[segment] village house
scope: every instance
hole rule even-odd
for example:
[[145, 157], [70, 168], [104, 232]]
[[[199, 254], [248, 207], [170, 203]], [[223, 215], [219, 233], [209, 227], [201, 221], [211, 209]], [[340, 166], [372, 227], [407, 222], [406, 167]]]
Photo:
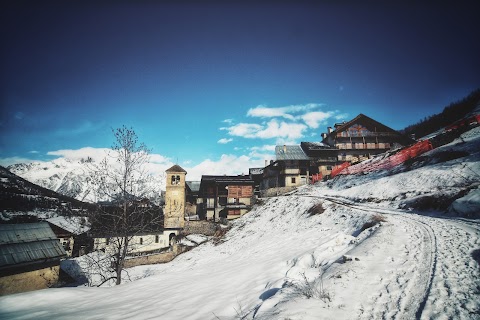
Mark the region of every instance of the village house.
[[202, 175], [199, 193], [201, 200], [200, 218], [209, 220], [218, 221], [222, 218], [231, 219], [236, 219], [249, 211], [254, 203], [254, 193], [253, 195], [254, 182], [248, 175], [226, 176], [222, 176]]
[[319, 179], [329, 176], [334, 166], [344, 162], [356, 162], [364, 160], [393, 148], [405, 146], [414, 142], [413, 140], [367, 116], [360, 114], [349, 122], [336, 123], [333, 130], [330, 126], [327, 133], [322, 133], [323, 140], [319, 142], [303, 142], [299, 145], [286, 145], [276, 146], [275, 151], [276, 160], [265, 166], [260, 187], [262, 196], [269, 196], [287, 192], [297, 187], [311, 182], [313, 178]]
[[369, 158], [374, 155], [379, 154], [391, 149], [409, 145], [415, 141], [398, 132], [363, 114], [359, 114], [357, 117], [347, 122], [339, 123], [335, 124], [334, 129], [328, 127], [328, 132], [322, 134], [322, 142], [337, 149], [338, 155], [338, 162], [355, 162], [362, 161]]
[[58, 216], [46, 220], [49, 224], [52, 230], [62, 245], [67, 254], [68, 257], [77, 257], [82, 255], [91, 250], [91, 239], [88, 235], [89, 227], [87, 226], [85, 218], [79, 217], [70, 217]]
[[60, 271], [60, 260], [66, 256], [66, 253], [62, 246], [47, 222], [41, 222], [37, 223], [11, 224], [0, 224], [0, 295], [10, 294], [48, 288], [56, 285], [59, 279]]

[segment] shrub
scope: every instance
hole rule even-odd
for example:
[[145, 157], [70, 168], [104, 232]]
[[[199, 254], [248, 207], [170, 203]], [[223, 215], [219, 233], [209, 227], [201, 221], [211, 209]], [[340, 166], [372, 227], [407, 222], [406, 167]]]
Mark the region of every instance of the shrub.
[[381, 222], [386, 222], [386, 220], [384, 216], [380, 214], [376, 214], [371, 217], [370, 221], [366, 222], [362, 227], [360, 231], [361, 232], [376, 225]]
[[324, 213], [325, 209], [323, 208], [323, 204], [324, 203], [320, 202], [311, 207], [307, 212], [310, 216]]

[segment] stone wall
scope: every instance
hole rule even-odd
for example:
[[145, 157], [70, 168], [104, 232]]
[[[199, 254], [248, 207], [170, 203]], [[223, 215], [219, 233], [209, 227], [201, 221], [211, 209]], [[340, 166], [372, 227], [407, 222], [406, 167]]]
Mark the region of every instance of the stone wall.
[[201, 234], [209, 236], [213, 236], [215, 233], [218, 227], [215, 223], [208, 221], [185, 221], [185, 226], [183, 232], [182, 230], [182, 235], [197, 234]]
[[297, 188], [292, 186], [290, 187], [285, 187], [271, 188], [263, 190], [260, 191], [261, 197], [273, 197], [275, 196], [282, 195], [295, 189]]
[[125, 268], [128, 268], [141, 265], [147, 265], [154, 264], [167, 263], [173, 260], [178, 255], [191, 249], [190, 247], [174, 245], [172, 250], [167, 252], [136, 257], [125, 260], [125, 265], [124, 263]]
[[36, 270], [19, 273], [0, 277], [0, 296], [10, 294], [30, 291], [48, 288], [56, 285], [58, 281], [59, 277], [59, 265]]

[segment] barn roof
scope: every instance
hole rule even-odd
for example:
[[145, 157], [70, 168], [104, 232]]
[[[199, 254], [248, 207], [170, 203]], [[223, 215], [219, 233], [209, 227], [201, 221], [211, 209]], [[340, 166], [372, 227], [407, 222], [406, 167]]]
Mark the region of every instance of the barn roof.
[[38, 223], [16, 224], [0, 224], [0, 269], [54, 260], [58, 260], [66, 255], [65, 251], [58, 240], [47, 222], [42, 222]]
[[55, 217], [47, 219], [47, 223], [48, 222], [72, 234], [77, 235], [81, 234], [88, 231], [89, 227], [84, 224], [82, 225], [80, 217], [71, 217], [57, 216], [59, 217]]
[[310, 160], [310, 156], [309, 158], [302, 149], [300, 145], [282, 145], [280, 146], [276, 146], [275, 149], [276, 159], [277, 161], [282, 160]]

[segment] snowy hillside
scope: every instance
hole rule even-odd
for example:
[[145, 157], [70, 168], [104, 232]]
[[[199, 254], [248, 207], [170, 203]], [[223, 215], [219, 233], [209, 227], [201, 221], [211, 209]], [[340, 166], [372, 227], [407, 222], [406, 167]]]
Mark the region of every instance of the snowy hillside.
[[[74, 198], [81, 201], [92, 202], [96, 202], [103, 199], [97, 199], [91, 191], [92, 189], [88, 182], [89, 163], [61, 158], [46, 162], [37, 162], [25, 164], [15, 164], [7, 167], [11, 172], [31, 182], [64, 195]], [[161, 188], [164, 184], [162, 172], [156, 175], [147, 187], [152, 190], [150, 197], [158, 200]]]
[[[220, 243], [210, 241], [181, 255], [168, 264], [136, 267], [128, 270], [131, 281], [116, 287], [94, 288], [83, 287], [50, 289], [0, 298], [0, 318], [11, 319], [252, 319], [478, 319], [480, 311], [480, 221], [456, 217], [456, 215], [475, 215], [479, 204], [478, 187], [480, 130], [476, 128], [448, 145], [425, 154], [424, 158], [387, 172], [337, 178], [333, 181], [301, 188], [289, 195], [269, 199], [235, 222]], [[449, 160], [441, 153], [446, 151], [457, 156]]]
[[36, 221], [36, 218], [48, 218], [54, 216], [61, 215], [84, 214], [91, 206], [88, 204], [34, 184], [12, 173], [0, 165], [0, 220], [3, 221], [14, 219], [21, 219], [19, 221]]

